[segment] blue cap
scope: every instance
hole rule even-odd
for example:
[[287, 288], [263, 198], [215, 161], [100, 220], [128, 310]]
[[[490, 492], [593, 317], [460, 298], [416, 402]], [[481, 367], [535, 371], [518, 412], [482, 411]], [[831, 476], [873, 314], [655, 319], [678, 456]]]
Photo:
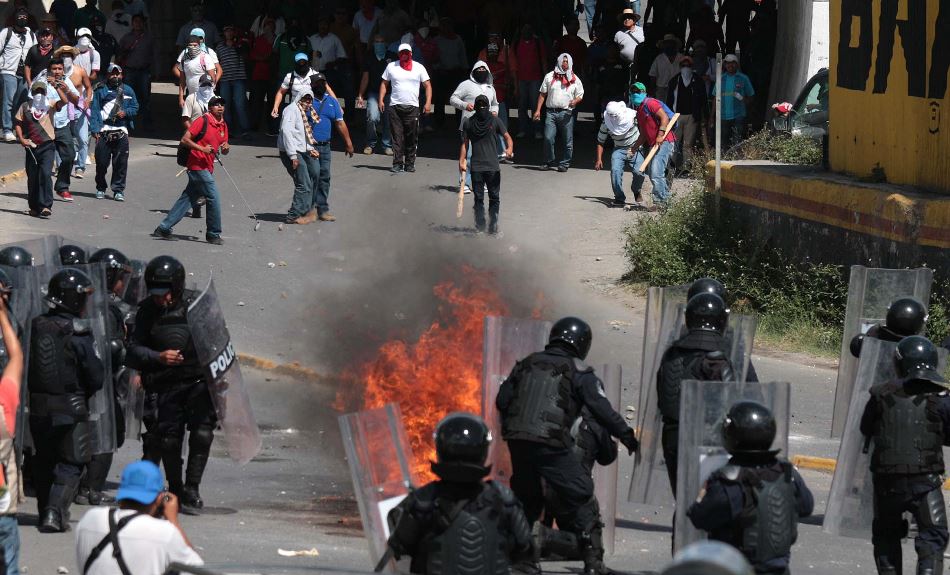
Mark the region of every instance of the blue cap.
[[131, 500], [147, 505], [153, 503], [164, 488], [164, 482], [159, 466], [149, 461], [135, 461], [124, 468], [116, 498], [118, 501]]
[[190, 36], [194, 36], [202, 38], [205, 38], [205, 31], [201, 28], [193, 28], [190, 32]]
[[302, 60], [307, 61], [309, 61], [309, 57], [304, 53], [300, 52], [294, 55], [294, 62], [297, 62]]

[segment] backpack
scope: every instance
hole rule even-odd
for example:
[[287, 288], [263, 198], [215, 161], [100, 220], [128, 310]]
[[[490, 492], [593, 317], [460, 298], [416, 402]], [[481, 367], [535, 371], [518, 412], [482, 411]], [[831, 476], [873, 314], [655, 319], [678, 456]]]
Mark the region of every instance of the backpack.
[[[192, 149], [179, 142], [176, 154], [176, 158], [178, 166], [186, 167], [188, 158]], [[204, 138], [207, 132], [208, 124], [207, 116], [203, 114], [199, 121], [203, 122], [202, 126], [194, 140], [197, 144]]]

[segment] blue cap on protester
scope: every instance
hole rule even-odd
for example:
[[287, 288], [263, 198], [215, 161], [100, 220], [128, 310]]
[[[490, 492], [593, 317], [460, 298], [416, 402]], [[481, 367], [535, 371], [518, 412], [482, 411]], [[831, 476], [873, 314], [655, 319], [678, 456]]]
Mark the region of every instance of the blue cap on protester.
[[205, 38], [205, 31], [201, 28], [193, 28], [190, 32], [190, 36], [200, 37], [201, 38]]
[[147, 505], [153, 503], [164, 488], [164, 481], [159, 467], [150, 461], [143, 460], [134, 462], [125, 467], [122, 473], [120, 484], [116, 497], [117, 501], [130, 500]]
[[294, 59], [295, 62], [298, 62], [302, 60], [305, 61], [309, 61], [309, 57], [304, 53], [302, 52], [298, 52], [300, 53], [295, 54]]

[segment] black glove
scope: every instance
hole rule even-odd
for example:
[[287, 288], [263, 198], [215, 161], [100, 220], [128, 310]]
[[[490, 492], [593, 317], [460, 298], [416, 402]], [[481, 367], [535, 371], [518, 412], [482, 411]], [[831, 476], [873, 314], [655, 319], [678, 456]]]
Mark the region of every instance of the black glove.
[[619, 439], [622, 444], [628, 449], [628, 455], [632, 455], [634, 453], [639, 451], [640, 444], [636, 437], [633, 428], [628, 427]]

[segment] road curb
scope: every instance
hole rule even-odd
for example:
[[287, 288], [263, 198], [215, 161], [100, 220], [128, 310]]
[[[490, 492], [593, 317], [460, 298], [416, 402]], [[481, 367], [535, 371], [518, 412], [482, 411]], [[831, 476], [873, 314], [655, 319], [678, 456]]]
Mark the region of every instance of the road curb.
[[15, 181], [22, 179], [26, 177], [25, 169], [22, 169], [0, 176], [0, 185], [4, 186]]
[[[836, 466], [836, 459], [815, 457], [800, 455], [796, 455], [791, 458], [792, 464], [800, 468], [833, 473]], [[950, 479], [947, 479], [942, 486], [943, 490], [950, 490]]]
[[280, 364], [271, 360], [244, 353], [239, 353], [238, 357], [241, 362], [246, 365], [260, 370], [269, 371], [307, 381], [316, 381], [321, 379], [319, 373], [312, 369], [302, 366], [299, 362], [295, 362]]

